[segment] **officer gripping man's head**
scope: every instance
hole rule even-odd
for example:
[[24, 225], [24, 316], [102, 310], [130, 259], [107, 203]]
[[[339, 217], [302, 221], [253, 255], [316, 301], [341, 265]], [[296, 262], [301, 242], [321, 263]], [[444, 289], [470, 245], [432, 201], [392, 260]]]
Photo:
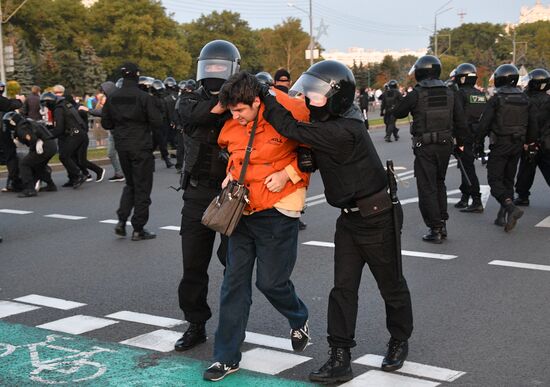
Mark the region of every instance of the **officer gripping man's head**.
[[204, 89], [211, 94], [217, 94], [226, 80], [232, 75], [238, 72], [240, 68], [241, 55], [235, 45], [230, 42], [223, 40], [215, 40], [206, 44], [202, 49], [199, 56], [197, 66], [197, 80]]

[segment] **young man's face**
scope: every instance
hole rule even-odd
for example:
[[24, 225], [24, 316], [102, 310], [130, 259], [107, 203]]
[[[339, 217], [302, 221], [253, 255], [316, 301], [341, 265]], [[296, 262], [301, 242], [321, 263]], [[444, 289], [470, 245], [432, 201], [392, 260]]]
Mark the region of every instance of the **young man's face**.
[[257, 96], [251, 106], [243, 103], [239, 103], [236, 105], [232, 105], [228, 106], [228, 107], [232, 114], [232, 118], [238, 121], [240, 125], [246, 126], [250, 122], [254, 120], [257, 116], [260, 104], [260, 100]]

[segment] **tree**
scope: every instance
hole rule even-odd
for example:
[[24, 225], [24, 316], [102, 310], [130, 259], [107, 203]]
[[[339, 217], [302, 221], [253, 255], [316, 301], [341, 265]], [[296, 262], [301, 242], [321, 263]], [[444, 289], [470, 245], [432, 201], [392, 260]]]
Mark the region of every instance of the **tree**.
[[283, 23], [277, 25], [272, 28], [266, 28], [259, 31], [260, 39], [262, 43], [262, 63], [265, 70], [273, 74], [278, 68], [285, 68], [292, 74], [300, 74], [309, 68], [309, 60], [305, 59], [305, 51], [309, 46], [310, 39], [309, 34], [303, 31], [300, 19], [294, 18], [287, 18]]
[[151, 0], [100, 0], [90, 8], [88, 34], [91, 44], [102, 59], [105, 70], [110, 74], [112, 79], [118, 78], [117, 70], [122, 62], [131, 61], [139, 65], [143, 74], [159, 78], [171, 75], [180, 79], [188, 75], [190, 70], [191, 60], [184, 37], [177, 23], [167, 15], [160, 2]]
[[27, 95], [34, 84], [34, 67], [31, 58], [31, 53], [24, 39], [18, 38], [20, 39], [14, 39], [15, 43], [14, 56], [14, 72], [7, 76], [17, 81], [21, 86], [22, 92]]
[[242, 20], [239, 13], [224, 11], [220, 13], [214, 11], [208, 15], [202, 15], [197, 20], [182, 25], [181, 29], [188, 43], [188, 50], [193, 58], [198, 58], [200, 51], [205, 44], [213, 40], [220, 39], [229, 41], [237, 47], [241, 55], [241, 68], [254, 73], [262, 70], [262, 52], [259, 47], [260, 35], [251, 29], [247, 21]]
[[79, 59], [83, 66], [81, 77], [83, 87], [82, 94], [93, 94], [100, 84], [106, 80], [106, 72], [104, 71], [101, 59], [97, 56], [95, 50], [88, 42], [84, 42], [80, 51]]
[[58, 62], [55, 47], [51, 44], [47, 38], [43, 36], [40, 43], [38, 54], [36, 78], [38, 84], [45, 88], [54, 85], [60, 78], [60, 65]]

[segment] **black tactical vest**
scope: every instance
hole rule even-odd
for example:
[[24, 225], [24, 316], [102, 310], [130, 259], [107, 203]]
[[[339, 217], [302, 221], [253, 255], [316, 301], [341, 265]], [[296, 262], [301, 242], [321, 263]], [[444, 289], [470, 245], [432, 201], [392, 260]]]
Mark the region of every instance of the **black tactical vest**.
[[[220, 148], [217, 142], [219, 134], [226, 120], [230, 117], [226, 114], [222, 114], [215, 124], [210, 127], [206, 127], [190, 122], [182, 122], [184, 129], [184, 149], [185, 171], [192, 176], [198, 179], [207, 179], [214, 182], [221, 181], [225, 178], [226, 174], [227, 161], [220, 157]], [[181, 120], [181, 111], [186, 108], [186, 104], [191, 104], [201, 101], [206, 101], [211, 98], [201, 87], [194, 92], [181, 95], [179, 108]]]
[[459, 93], [461, 93], [463, 97], [465, 114], [468, 125], [470, 126], [478, 124], [482, 114], [485, 109], [487, 101], [486, 95], [481, 91], [469, 86], [466, 86], [459, 89]]
[[385, 109], [386, 113], [391, 113], [395, 108], [397, 104], [399, 99], [397, 94], [400, 93], [396, 90], [389, 90], [384, 93], [384, 99]]
[[327, 154], [320, 152], [314, 152], [316, 162], [324, 184], [327, 202], [334, 207], [343, 208], [356, 207], [355, 200], [370, 196], [384, 189], [387, 185], [385, 172], [371, 139], [369, 135], [364, 128], [364, 124], [356, 120], [340, 118], [329, 122], [334, 125], [340, 130], [345, 130], [352, 134], [355, 140], [354, 151], [345, 162], [339, 163]]
[[412, 110], [413, 120], [411, 132], [415, 137], [426, 133], [443, 132], [451, 132], [453, 123], [454, 93], [440, 80], [424, 80], [415, 86], [414, 90], [418, 93], [418, 100], [416, 105]]
[[498, 88], [495, 97], [497, 99], [496, 110], [496, 114], [492, 131], [497, 136], [511, 136], [519, 139], [525, 137], [527, 131], [529, 116], [529, 99], [518, 87], [504, 87]]

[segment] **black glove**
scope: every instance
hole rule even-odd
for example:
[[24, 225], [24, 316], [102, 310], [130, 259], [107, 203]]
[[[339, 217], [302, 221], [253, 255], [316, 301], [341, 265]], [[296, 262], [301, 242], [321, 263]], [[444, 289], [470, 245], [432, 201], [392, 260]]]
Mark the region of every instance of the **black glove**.
[[530, 163], [534, 163], [536, 161], [536, 157], [539, 151], [537, 144], [532, 143], [534, 144], [528, 144], [525, 153], [526, 160]]
[[301, 171], [307, 173], [312, 173], [316, 171], [317, 167], [311, 149], [304, 147], [297, 147], [298, 162], [298, 166]]
[[475, 142], [473, 145], [473, 149], [472, 149], [474, 157], [483, 159], [486, 155], [484, 149], [484, 145], [481, 143]]
[[261, 84], [259, 93], [259, 97], [261, 101], [265, 101], [267, 98], [271, 98], [275, 96], [275, 94], [267, 84]]

